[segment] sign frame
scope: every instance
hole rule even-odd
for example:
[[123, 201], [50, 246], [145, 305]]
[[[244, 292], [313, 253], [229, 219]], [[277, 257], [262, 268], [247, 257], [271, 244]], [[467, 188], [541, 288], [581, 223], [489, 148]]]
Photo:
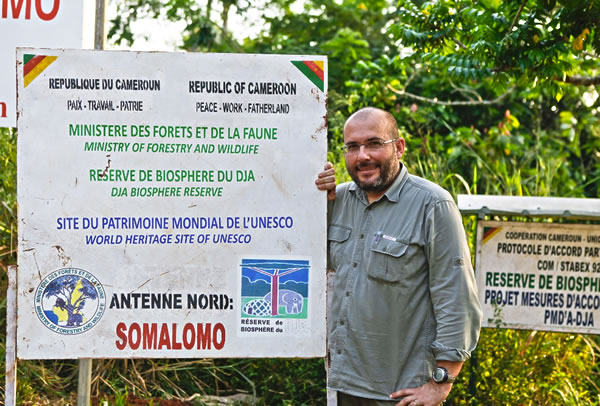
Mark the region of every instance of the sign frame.
[[[326, 120], [327, 60], [325, 56], [156, 53], [117, 51], [90, 51], [22, 48], [18, 50], [19, 116], [18, 174], [19, 222], [18, 356], [25, 359], [74, 358], [324, 357], [326, 337], [326, 201], [312, 181], [326, 159], [327, 124]], [[194, 186], [222, 194], [186, 195], [183, 189]], [[31, 78], [27, 64], [39, 55], [42, 68]], [[57, 114], [39, 120], [45, 104], [55, 106]], [[261, 71], [280, 77], [280, 81], [262, 78]], [[76, 311], [68, 311], [69, 304], [87, 303]], [[298, 199], [315, 208], [309, 214]], [[292, 156], [302, 156], [302, 160], [289, 165]], [[66, 299], [58, 295], [65, 288], [70, 292]], [[31, 332], [41, 329], [45, 333], [36, 338]], [[110, 151], [93, 149], [103, 147], [110, 142]], [[225, 104], [236, 107], [226, 114]], [[320, 67], [320, 80], [314, 69]]]
[[[528, 233], [532, 234], [534, 227], [545, 227], [549, 229], [567, 230], [558, 234], [567, 235], [574, 229], [588, 228], [597, 234], [600, 226], [595, 221], [600, 220], [600, 199], [591, 199], [548, 197], [527, 197], [476, 195], [458, 195], [458, 206], [463, 215], [477, 215], [477, 231], [475, 269], [484, 316], [483, 327], [496, 328], [506, 328], [590, 334], [598, 334], [596, 330], [582, 326], [573, 326], [575, 317], [568, 326], [563, 318], [562, 324], [557, 322], [557, 311], [566, 311], [557, 306], [552, 310], [555, 323], [549, 326], [534, 324], [529, 319], [522, 322], [511, 320], [507, 322], [501, 316], [503, 307], [496, 306], [497, 314], [489, 309], [491, 296], [486, 288], [486, 276], [482, 274], [482, 249], [481, 241], [485, 238], [484, 227], [502, 227], [516, 226], [524, 229], [519, 238]], [[537, 217], [596, 220], [591, 224], [556, 223], [542, 222], [520, 222], [483, 220], [488, 216], [498, 216]], [[558, 245], [556, 241], [548, 241], [549, 232], [543, 231], [535, 234], [544, 234], [539, 238], [546, 238], [546, 241], [529, 241], [519, 245], [522, 251], [524, 246], [532, 246], [530, 254], [535, 255], [541, 252], [538, 256], [543, 257], [546, 246]], [[577, 262], [589, 264], [580, 267], [600, 267], [597, 258], [592, 251], [589, 258]], [[526, 283], [540, 284], [539, 278], [530, 269], [520, 272], [530, 274]], [[561, 285], [561, 292], [555, 292], [566, 303], [566, 295], [570, 295], [570, 299], [576, 298], [573, 293], [568, 293]], [[508, 276], [503, 279], [487, 279], [488, 284], [508, 284]], [[520, 302], [524, 293], [522, 287], [515, 291], [519, 293], [511, 299], [515, 302]], [[575, 270], [577, 266], [567, 259], [563, 265], [569, 269], [570, 264]], [[511, 249], [518, 250], [517, 244], [505, 249], [499, 248], [504, 254]], [[510, 300], [506, 294], [502, 300], [509, 306]], [[594, 234], [590, 243], [594, 245], [598, 243]], [[547, 261], [546, 266], [550, 266], [551, 259], [546, 258], [539, 261]], [[547, 254], [558, 253], [550, 247]], [[600, 305], [600, 298], [597, 293], [595, 299]], [[529, 301], [527, 307], [531, 307], [533, 302]], [[575, 306], [572, 299], [570, 306]], [[510, 283], [515, 284], [514, 277]], [[516, 255], [527, 255], [522, 252]], [[494, 266], [500, 261], [496, 259]], [[554, 273], [554, 270], [545, 269]]]

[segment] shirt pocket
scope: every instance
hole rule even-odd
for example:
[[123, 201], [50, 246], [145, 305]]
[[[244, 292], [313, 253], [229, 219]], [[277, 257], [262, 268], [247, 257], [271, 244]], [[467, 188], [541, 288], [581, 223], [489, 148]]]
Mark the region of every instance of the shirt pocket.
[[403, 266], [406, 262], [406, 253], [408, 244], [383, 238], [377, 242], [374, 242], [371, 249], [371, 257], [370, 266], [366, 267], [368, 276], [374, 279], [389, 282], [398, 282], [403, 279]]
[[344, 251], [352, 231], [350, 227], [331, 224], [328, 228], [329, 254], [330, 264], [333, 268], [337, 268], [337, 266], [340, 262], [344, 255]]

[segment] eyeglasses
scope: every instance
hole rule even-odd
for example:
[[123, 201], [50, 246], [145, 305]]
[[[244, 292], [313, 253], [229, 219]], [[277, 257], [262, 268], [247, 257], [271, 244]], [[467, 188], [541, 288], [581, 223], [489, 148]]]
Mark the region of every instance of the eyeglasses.
[[342, 149], [345, 155], [351, 155], [356, 154], [360, 151], [360, 147], [363, 145], [368, 152], [377, 152], [384, 148], [385, 145], [389, 143], [395, 142], [397, 139], [384, 140], [380, 139], [372, 139], [363, 144], [359, 143], [350, 143], [342, 145]]

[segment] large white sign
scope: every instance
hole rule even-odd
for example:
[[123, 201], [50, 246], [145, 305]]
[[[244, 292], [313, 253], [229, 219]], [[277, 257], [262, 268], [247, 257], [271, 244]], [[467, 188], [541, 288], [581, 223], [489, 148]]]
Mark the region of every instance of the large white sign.
[[82, 20], [84, 0], [0, 0], [0, 127], [16, 127], [16, 77], [15, 73], [16, 59], [16, 46], [67, 48], [82, 48], [83, 26]]
[[262, 55], [153, 53], [19, 49], [18, 196], [19, 205], [18, 352], [19, 358], [138, 357], [318, 357], [325, 355], [326, 198], [313, 184], [326, 159], [326, 57]]
[[567, 224], [481, 221], [478, 226], [478, 236], [476, 270], [480, 298], [484, 315], [483, 327], [496, 327], [599, 334], [600, 330], [600, 226]]

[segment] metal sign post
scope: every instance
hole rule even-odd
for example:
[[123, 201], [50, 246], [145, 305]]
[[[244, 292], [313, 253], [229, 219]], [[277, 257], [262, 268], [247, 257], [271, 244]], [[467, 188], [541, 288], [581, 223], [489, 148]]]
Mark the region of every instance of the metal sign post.
[[8, 284], [6, 305], [7, 313], [6, 357], [6, 375], [5, 398], [5, 406], [16, 406], [17, 367], [16, 352], [17, 306], [16, 300], [17, 284], [16, 265], [8, 266]]
[[105, 37], [104, 33], [105, 17], [106, 0], [96, 0], [95, 22], [94, 39], [94, 49], [104, 49], [104, 45]]
[[91, 386], [92, 364], [92, 359], [86, 359], [80, 358], [78, 367], [79, 371], [78, 378], [78, 385], [77, 406], [89, 406], [91, 399]]
[[[80, 358], [78, 364], [79, 373], [78, 376], [78, 387], [77, 406], [89, 406], [91, 399], [91, 380], [93, 360], [89, 358]], [[105, 14], [106, 0], [96, 0], [95, 17], [94, 42], [94, 49], [100, 50], [104, 50], [104, 37]]]

